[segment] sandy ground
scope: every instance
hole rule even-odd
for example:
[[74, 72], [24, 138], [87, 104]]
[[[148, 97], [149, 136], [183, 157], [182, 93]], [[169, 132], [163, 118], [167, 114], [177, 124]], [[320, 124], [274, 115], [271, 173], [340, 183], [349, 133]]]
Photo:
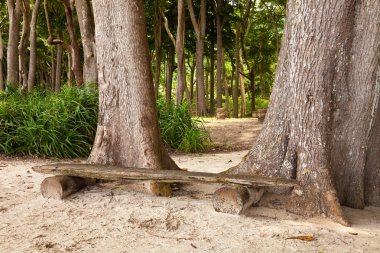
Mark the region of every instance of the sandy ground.
[[[41, 159], [16, 159], [0, 158], [0, 252], [172, 252], [359, 252], [380, 252], [380, 208], [370, 207], [363, 210], [344, 209], [352, 223], [352, 227], [344, 227], [322, 217], [308, 219], [291, 214], [282, 209], [277, 209], [279, 200], [274, 197], [268, 202], [272, 208], [264, 207], [253, 207], [242, 216], [218, 213], [213, 210], [211, 198], [214, 190], [221, 186], [207, 185], [185, 185], [170, 198], [152, 196], [134, 184], [103, 183], [83, 190], [64, 200], [44, 199], [39, 192], [39, 186], [45, 175], [35, 173], [31, 170], [32, 166], [54, 162]], [[223, 153], [183, 155], [174, 155], [175, 161], [182, 167], [194, 171], [203, 171], [218, 172], [237, 164], [247, 151]], [[310, 242], [286, 238], [301, 235], [312, 236], [316, 239]]]

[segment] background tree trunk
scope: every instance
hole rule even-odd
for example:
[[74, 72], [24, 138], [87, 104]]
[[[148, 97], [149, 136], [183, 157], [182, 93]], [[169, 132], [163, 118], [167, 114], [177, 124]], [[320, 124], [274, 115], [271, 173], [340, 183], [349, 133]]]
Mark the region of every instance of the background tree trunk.
[[76, 82], [76, 84], [79, 88], [83, 83], [84, 81], [83, 78], [83, 74], [81, 66], [80, 53], [80, 51], [75, 30], [73, 11], [72, 7], [68, 0], [58, 0], [63, 3], [65, 11], [67, 25], [67, 29], [70, 37], [70, 41], [72, 57], [72, 70], [74, 74]]
[[380, 82], [376, 78], [380, 63], [380, 2], [375, 0], [351, 2], [342, 0], [336, 1], [308, 0], [300, 2], [289, 2], [287, 6], [287, 18], [277, 72], [269, 109], [265, 120], [263, 130], [252, 149], [239, 165], [230, 169], [228, 173], [248, 173], [287, 178], [295, 178], [300, 181], [301, 188], [292, 191], [292, 200], [289, 204], [289, 210], [306, 215], [313, 215], [323, 213], [341, 223], [348, 224], [338, 203], [361, 209], [365, 204], [380, 205], [378, 195], [380, 187], [378, 157], [379, 137], [371, 139], [370, 136], [378, 136], [379, 122], [377, 113]]
[[3, 73], [3, 48], [2, 33], [1, 29], [2, 29], [0, 26], [0, 91], [4, 91], [5, 89]]
[[190, 14], [191, 20], [195, 31], [196, 37], [196, 82], [197, 88], [196, 86], [197, 94], [197, 116], [205, 116], [206, 112], [205, 95], [204, 72], [204, 66], [203, 62], [204, 54], [204, 45], [206, 26], [206, 0], [200, 0], [199, 23], [195, 16], [192, 0], [188, 0], [188, 7]]
[[142, 0], [94, 0], [95, 33], [99, 72], [99, 115], [97, 132], [92, 152], [89, 158], [89, 163], [116, 165], [126, 167], [136, 167], [159, 169], [178, 169], [177, 165], [171, 159], [164, 148], [160, 137], [151, 68], [143, 9]]
[[36, 46], [37, 38], [37, 29], [36, 31], [37, 25], [37, 17], [40, 4], [41, 0], [36, 0], [34, 6], [32, 13], [32, 15], [30, 27], [30, 50], [29, 67], [28, 78], [28, 82], [27, 87], [29, 92], [30, 91], [32, 90], [34, 86], [36, 73], [36, 60], [37, 50]]
[[96, 58], [95, 37], [95, 30], [94, 19], [92, 11], [91, 0], [75, 0], [75, 6], [79, 24], [83, 49], [84, 62], [83, 67], [83, 81], [86, 83], [96, 83], [98, 79], [97, 66]]
[[223, 0], [217, 0], [216, 11], [216, 20], [217, 40], [217, 108], [222, 108], [222, 90], [223, 82], [222, 84], [223, 73], [222, 58], [224, 57], [223, 54], [223, 50], [222, 29], [222, 13], [221, 15], [223, 4]]
[[184, 94], [186, 87], [186, 75], [185, 54], [184, 50], [185, 42], [185, 9], [186, 11], [185, 4], [185, 0], [178, 0], [178, 21], [177, 26], [176, 43], [175, 48], [176, 46], [177, 62], [177, 76], [176, 99], [176, 105], [178, 105], [182, 102]]
[[[61, 82], [62, 64], [63, 52], [63, 48], [62, 44], [58, 44], [57, 47], [57, 52], [56, 69], [55, 79], [54, 90], [55, 92], [59, 92], [61, 87]], [[60, 39], [62, 39], [62, 35], [60, 33], [59, 38]]]
[[154, 82], [155, 94], [156, 98], [158, 97], [160, 80], [161, 67], [162, 55], [162, 17], [160, 11], [160, 5], [159, 0], [155, 0], [155, 18], [154, 29], [155, 49], [155, 55], [156, 53], [155, 62], [155, 73]]
[[[215, 70], [214, 72], [215, 67], [214, 63], [215, 63], [214, 44], [215, 43], [214, 36], [214, 31], [213, 29], [212, 31], [210, 37], [210, 81], [210, 109], [209, 111], [210, 115], [214, 115], [215, 113]], [[214, 30], [214, 24], [212, 24], [212, 26]]]
[[51, 45], [51, 53], [50, 51], [51, 55], [51, 81], [50, 79], [51, 89], [54, 90], [55, 90], [56, 73], [56, 68], [55, 53], [54, 49]]
[[166, 103], [168, 106], [171, 102], [172, 96], [172, 82], [174, 70], [174, 50], [173, 46], [170, 46], [167, 55], [167, 60], [166, 77], [165, 81], [166, 93]]
[[8, 5], [9, 25], [9, 34], [7, 52], [7, 83], [13, 85], [17, 85], [19, 82], [19, 55], [18, 48], [19, 38], [20, 20], [22, 12], [21, 11], [21, 0], [7, 0]]
[[240, 42], [241, 30], [240, 26], [236, 28], [235, 41], [235, 74], [234, 76], [235, 80], [235, 84], [233, 87], [232, 93], [233, 101], [233, 117], [238, 119], [239, 113], [238, 95], [239, 91], [241, 78], [240, 77], [241, 66], [240, 59]]
[[21, 79], [19, 80], [20, 84], [22, 80], [22, 85], [23, 89], [27, 89], [28, 75], [28, 67], [27, 69], [28, 63], [27, 59], [28, 57], [28, 52], [27, 48], [28, 42], [28, 37], [30, 33], [30, 1], [28, 0], [21, 0], [21, 8], [23, 16], [22, 36], [21, 37], [20, 43], [18, 48], [19, 52], [19, 71]]

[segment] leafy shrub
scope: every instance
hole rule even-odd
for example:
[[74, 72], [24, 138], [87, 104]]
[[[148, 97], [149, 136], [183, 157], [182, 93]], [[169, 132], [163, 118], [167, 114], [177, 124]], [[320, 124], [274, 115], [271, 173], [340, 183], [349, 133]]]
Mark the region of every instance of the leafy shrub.
[[7, 154], [40, 155], [55, 157], [65, 157], [70, 158], [87, 156], [89, 154], [94, 137], [97, 121], [97, 94], [96, 90], [88, 88], [77, 89], [72, 87], [64, 87], [61, 93], [56, 94], [45, 91], [36, 91], [32, 93], [22, 93], [19, 91], [13, 91], [2, 94], [0, 98], [0, 130], [0, 152]]
[[[89, 155], [96, 131], [98, 112], [98, 94], [97, 90], [88, 86], [80, 89], [73, 87], [65, 86], [60, 93], [55, 94], [48, 91], [35, 91], [31, 93], [26, 93], [16, 90], [0, 93], [0, 153], [11, 154], [34, 155], [65, 158], [85, 157]], [[209, 139], [200, 121], [192, 120], [185, 106], [167, 108], [163, 103], [158, 101], [161, 131], [165, 144], [172, 148], [192, 152], [205, 150]]]
[[160, 130], [164, 143], [169, 147], [187, 152], [205, 151], [210, 143], [210, 138], [204, 127], [202, 119], [192, 119], [186, 103], [176, 107], [173, 103], [169, 106], [166, 105], [165, 100], [160, 98], [157, 102], [159, 117]]

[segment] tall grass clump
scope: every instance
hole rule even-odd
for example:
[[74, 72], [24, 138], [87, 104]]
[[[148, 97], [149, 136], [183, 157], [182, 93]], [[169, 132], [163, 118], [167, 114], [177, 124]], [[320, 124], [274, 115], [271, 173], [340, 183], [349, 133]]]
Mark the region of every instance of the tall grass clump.
[[187, 152], [201, 152], [206, 151], [210, 143], [210, 138], [208, 133], [204, 127], [202, 119], [196, 119], [192, 118], [187, 105], [184, 104], [177, 106], [171, 103], [168, 107], [164, 99], [159, 98], [157, 102], [159, 117], [159, 122], [161, 134], [164, 142], [168, 147], [181, 150]]
[[[98, 114], [98, 92], [96, 88], [88, 86], [79, 89], [75, 87], [64, 86], [60, 93], [53, 93], [45, 90], [27, 93], [16, 90], [10, 90], [0, 93], [0, 153], [11, 155], [15, 154], [22, 155], [33, 155], [62, 158], [72, 158], [85, 157], [89, 155], [95, 137]], [[165, 100], [158, 100], [159, 120], [163, 140], [166, 145], [173, 149], [179, 149], [187, 152], [206, 151], [210, 139], [201, 121], [192, 119], [186, 105], [166, 107]]]
[[79, 89], [73, 87], [65, 86], [60, 93], [52, 93], [48, 91], [36, 91], [29, 93], [25, 93], [15, 90], [0, 94], [0, 153], [10, 154], [33, 155], [64, 158], [72, 158], [88, 156], [93, 142], [97, 124], [98, 100], [97, 91], [93, 88], [86, 87]]

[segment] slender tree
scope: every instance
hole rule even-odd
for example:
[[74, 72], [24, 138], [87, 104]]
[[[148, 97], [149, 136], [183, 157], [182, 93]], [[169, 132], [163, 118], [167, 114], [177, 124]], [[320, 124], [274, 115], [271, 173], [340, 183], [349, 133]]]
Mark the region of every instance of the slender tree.
[[222, 108], [222, 90], [223, 82], [222, 84], [223, 72], [223, 68], [222, 64], [223, 58], [223, 48], [222, 27], [222, 10], [224, 2], [223, 0], [217, 0], [217, 2], [214, 1], [214, 7], [216, 15], [216, 19], [217, 41], [217, 71], [216, 75], [217, 83], [216, 87], [217, 93], [217, 105], [216, 103], [217, 108]]
[[5, 89], [3, 73], [3, 49], [2, 32], [2, 28], [0, 25], [0, 91], [4, 91]]
[[18, 45], [20, 36], [19, 35], [20, 25], [20, 21], [22, 13], [21, 8], [21, 0], [7, 0], [8, 7], [9, 23], [9, 34], [7, 52], [7, 83], [13, 85], [19, 84], [19, 58]]
[[379, 153], [380, 139], [379, 134], [380, 126], [379, 93], [380, 87], [380, 2], [376, 0], [361, 1], [329, 0], [306, 0], [301, 2], [291, 1], [287, 3], [287, 18], [275, 83], [270, 101], [270, 107], [265, 120], [263, 130], [250, 152], [238, 166], [230, 169], [228, 173], [246, 173], [297, 179], [301, 186], [292, 190], [288, 209], [307, 215], [314, 215], [322, 213], [344, 224], [349, 224], [341, 209], [340, 204], [362, 209], [365, 205], [380, 205], [380, 160]]
[[155, 67], [154, 80], [155, 94], [156, 98], [158, 97], [160, 80], [161, 69], [162, 53], [162, 17], [160, 9], [160, 2], [159, 0], [155, 0], [155, 18], [154, 29], [155, 49]]
[[28, 44], [28, 39], [30, 32], [30, 1], [28, 0], [21, 0], [21, 7], [23, 19], [22, 31], [22, 35], [20, 41], [19, 48], [18, 46], [19, 54], [19, 82], [21, 83], [22, 80], [22, 85], [23, 89], [27, 88], [28, 70], [28, 60], [27, 62], [28, 54], [27, 46]]
[[98, 79], [97, 66], [96, 56], [95, 41], [95, 33], [94, 17], [93, 17], [91, 0], [75, 0], [75, 4], [76, 12], [80, 29], [84, 60], [83, 67], [83, 81], [87, 83], [96, 83]]
[[175, 45], [177, 58], [177, 75], [176, 98], [176, 104], [178, 105], [182, 102], [185, 90], [187, 86], [186, 83], [186, 76], [185, 53], [185, 13], [186, 9], [185, 4], [185, 0], [178, 0], [178, 13], [177, 26], [176, 41]]
[[194, 29], [196, 37], [196, 80], [197, 88], [196, 86], [197, 92], [197, 116], [204, 116], [206, 113], [205, 93], [204, 74], [204, 65], [203, 61], [204, 57], [204, 46], [206, 26], [206, 0], [200, 0], [199, 21], [197, 19], [195, 15], [194, 8], [192, 0], [188, 0], [188, 7], [191, 19]]
[[72, 63], [71, 67], [75, 77], [76, 84], [79, 88], [83, 83], [84, 82], [83, 75], [80, 57], [80, 50], [75, 29], [74, 20], [73, 7], [69, 1], [70, 0], [58, 0], [58, 1], [63, 3], [65, 11], [67, 25], [67, 29], [70, 37], [70, 42], [72, 58]]
[[30, 34], [29, 38], [30, 42], [30, 49], [29, 64], [28, 81], [27, 85], [28, 91], [32, 91], [35, 81], [36, 72], [37, 52], [37, 48], [36, 44], [37, 40], [37, 17], [40, 4], [41, 0], [36, 0], [34, 6], [32, 13], [32, 16], [30, 26]]

